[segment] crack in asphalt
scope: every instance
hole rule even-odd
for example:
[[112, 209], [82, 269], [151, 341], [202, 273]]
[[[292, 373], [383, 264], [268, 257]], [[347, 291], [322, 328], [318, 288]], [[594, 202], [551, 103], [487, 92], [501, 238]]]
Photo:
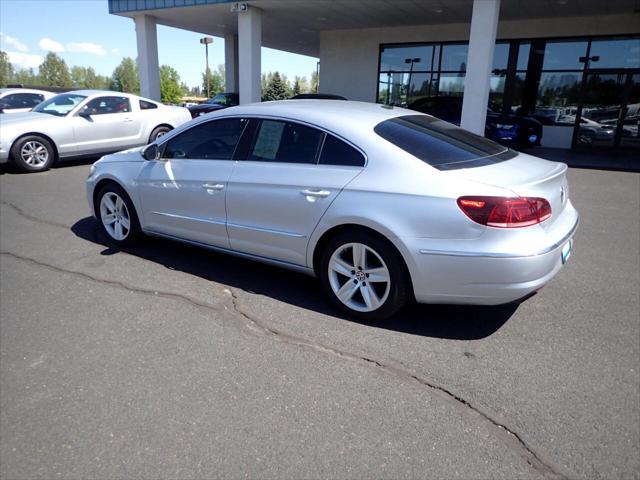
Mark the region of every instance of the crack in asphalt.
[[[522, 436], [488, 413], [446, 388], [436, 384], [408, 370], [385, 364], [375, 359], [341, 350], [275, 329], [244, 311], [239, 296], [232, 289], [223, 287], [222, 291], [230, 296], [232, 312], [244, 319], [243, 326], [255, 334], [271, 338], [279, 342], [304, 348], [377, 369], [396, 378], [402, 378], [414, 382], [433, 391], [478, 415], [495, 427], [507, 446], [517, 451], [533, 469], [549, 479], [567, 479], [568, 477], [560, 472], [559, 468], [547, 461], [543, 461], [538, 453], [523, 440]], [[85, 279], [140, 294], [180, 301], [204, 309], [223, 312], [219, 307], [181, 294], [132, 286], [120, 281], [109, 280], [97, 277], [84, 272], [64, 268], [8, 251], [0, 251], [0, 255], [4, 255], [58, 272], [79, 276]]]
[[22, 209], [11, 202], [1, 201], [0, 200], [0, 204], [5, 205], [13, 209], [20, 215], [34, 222], [41, 223], [60, 228], [63, 228], [68, 231], [71, 227], [67, 225], [53, 221], [34, 216], [26, 212]]

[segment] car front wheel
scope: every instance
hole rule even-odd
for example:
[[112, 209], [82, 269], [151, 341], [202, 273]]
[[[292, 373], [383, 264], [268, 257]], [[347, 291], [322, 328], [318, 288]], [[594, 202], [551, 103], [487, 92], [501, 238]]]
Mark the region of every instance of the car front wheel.
[[126, 192], [119, 185], [113, 184], [108, 184], [99, 191], [96, 212], [101, 229], [106, 235], [111, 243], [121, 246], [129, 245], [135, 241], [140, 235], [141, 231], [139, 221], [134, 206]]
[[19, 139], [13, 146], [11, 150], [11, 155], [14, 165], [20, 170], [24, 172], [38, 172], [48, 170], [55, 158], [55, 151], [51, 143], [45, 138], [35, 135], [31, 135]]
[[320, 264], [320, 276], [324, 287], [332, 303], [352, 317], [367, 321], [379, 321], [387, 319], [403, 307], [410, 297], [409, 286], [402, 259], [396, 250], [383, 239], [363, 232], [343, 233], [329, 241], [323, 253]]

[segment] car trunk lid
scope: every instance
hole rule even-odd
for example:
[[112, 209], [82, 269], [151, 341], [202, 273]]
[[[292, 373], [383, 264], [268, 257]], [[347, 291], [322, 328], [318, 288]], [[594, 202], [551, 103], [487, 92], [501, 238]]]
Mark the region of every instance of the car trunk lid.
[[457, 176], [480, 183], [510, 190], [516, 195], [523, 197], [539, 197], [544, 198], [551, 204], [552, 212], [552, 217], [540, 225], [546, 229], [550, 228], [563, 211], [568, 201], [568, 184], [566, 176], [567, 164], [549, 161], [525, 154], [519, 153], [516, 157], [503, 162], [470, 168], [465, 168], [442, 172], [446, 175]]

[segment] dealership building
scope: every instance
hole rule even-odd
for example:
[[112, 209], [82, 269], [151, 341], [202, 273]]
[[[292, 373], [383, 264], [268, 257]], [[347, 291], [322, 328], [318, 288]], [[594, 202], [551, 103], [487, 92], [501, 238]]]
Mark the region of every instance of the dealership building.
[[462, 97], [461, 125], [471, 131], [484, 134], [487, 107], [504, 113], [533, 116], [543, 124], [542, 146], [579, 149], [594, 148], [640, 151], [640, 0], [257, 0], [242, 2], [223, 0], [109, 0], [109, 12], [134, 19], [142, 95], [156, 99], [160, 97], [156, 25], [160, 24], [225, 38], [226, 90], [239, 92], [241, 103], [260, 101], [262, 46], [320, 58], [320, 91], [344, 96], [348, 99], [405, 106], [424, 97], [451, 96]]

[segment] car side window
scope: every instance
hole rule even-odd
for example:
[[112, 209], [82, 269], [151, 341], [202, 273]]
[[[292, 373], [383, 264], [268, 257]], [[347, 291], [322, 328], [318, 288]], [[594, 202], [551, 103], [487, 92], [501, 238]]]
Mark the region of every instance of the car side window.
[[89, 111], [93, 115], [98, 115], [120, 113], [126, 113], [131, 112], [131, 107], [129, 99], [127, 97], [108, 96], [104, 97], [99, 97], [88, 102], [83, 109], [85, 111]]
[[157, 104], [150, 102], [142, 100], [140, 100], [139, 103], [140, 109], [143, 110], [156, 109], [158, 108]]
[[247, 160], [273, 162], [311, 164], [316, 164], [319, 145], [323, 135], [321, 131], [307, 126], [292, 122], [273, 120], [262, 120], [257, 130], [252, 147]]
[[237, 144], [247, 123], [247, 119], [237, 118], [227, 118], [207, 122], [199, 124], [180, 134], [168, 141], [164, 149], [163, 157], [169, 159], [206, 159], [231, 160]]
[[327, 134], [324, 142], [319, 160], [320, 165], [360, 166], [365, 166], [365, 156], [358, 150], [332, 135]]
[[1, 101], [0, 99], [0, 103], [4, 104], [6, 109], [15, 109], [32, 108], [41, 103], [44, 99], [43, 95], [36, 94], [22, 93], [17, 93], [6, 96]]

